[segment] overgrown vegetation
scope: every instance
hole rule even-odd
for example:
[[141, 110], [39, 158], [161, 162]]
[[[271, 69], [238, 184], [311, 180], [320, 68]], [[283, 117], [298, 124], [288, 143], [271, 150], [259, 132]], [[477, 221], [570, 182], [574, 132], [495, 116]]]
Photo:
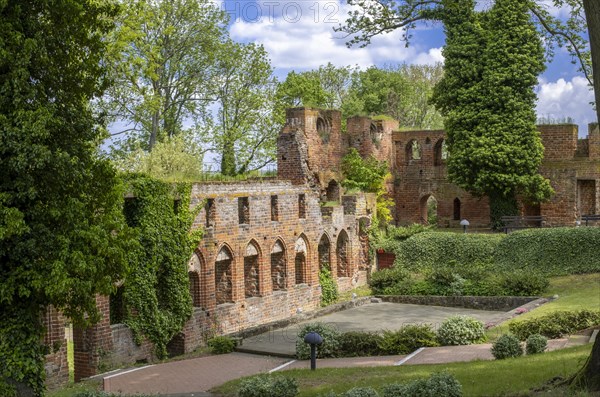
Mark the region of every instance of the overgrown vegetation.
[[207, 342], [207, 344], [213, 354], [225, 354], [233, 352], [235, 345], [235, 341], [231, 337], [225, 336], [217, 336], [210, 338]]
[[326, 306], [336, 302], [338, 298], [338, 293], [337, 284], [333, 278], [330, 270], [328, 266], [324, 266], [319, 273], [319, 282], [321, 289], [321, 306]]
[[295, 397], [298, 393], [298, 386], [296, 381], [292, 378], [283, 376], [261, 375], [259, 376], [246, 379], [241, 382], [238, 392], [238, 397]]
[[385, 185], [386, 179], [391, 176], [387, 162], [380, 162], [373, 158], [363, 159], [355, 148], [351, 148], [347, 155], [342, 158], [342, 170], [345, 178], [342, 182], [343, 187], [349, 190], [358, 190], [363, 192], [376, 193], [377, 197], [376, 209], [377, 217], [373, 226], [385, 226], [391, 219], [391, 213], [390, 209], [393, 205], [393, 201], [387, 196], [387, 191]]
[[123, 281], [123, 301], [125, 308], [124, 322], [131, 328], [137, 341], [141, 342], [142, 336], [146, 337], [153, 343], [157, 357], [166, 357], [166, 345], [176, 333], [180, 331], [192, 312], [191, 300], [186, 266], [202, 234], [190, 232], [193, 214], [188, 210], [192, 187], [188, 184], [171, 184], [159, 181], [143, 175], [126, 175], [125, 180], [132, 198], [126, 200], [124, 209], [127, 223], [138, 232], [140, 247], [132, 256], [130, 265], [133, 272]]

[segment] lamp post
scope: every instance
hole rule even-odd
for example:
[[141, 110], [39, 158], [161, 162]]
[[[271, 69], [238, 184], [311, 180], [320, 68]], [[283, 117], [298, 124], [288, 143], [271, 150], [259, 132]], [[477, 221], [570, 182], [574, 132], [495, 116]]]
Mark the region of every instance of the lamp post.
[[467, 228], [470, 224], [468, 220], [464, 219], [462, 221], [461, 219], [460, 225], [464, 227], [463, 228], [464, 233], [467, 233]]
[[323, 341], [322, 337], [317, 333], [315, 332], [310, 332], [306, 334], [304, 338], [304, 342], [310, 344], [311, 348], [311, 370], [315, 370], [316, 368], [316, 347], [317, 345], [321, 345]]

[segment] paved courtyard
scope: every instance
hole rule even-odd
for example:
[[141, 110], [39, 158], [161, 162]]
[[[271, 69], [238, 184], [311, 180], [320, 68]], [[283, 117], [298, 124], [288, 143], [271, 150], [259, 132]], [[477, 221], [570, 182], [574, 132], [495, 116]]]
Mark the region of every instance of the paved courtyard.
[[[149, 366], [111, 375], [104, 378], [105, 391], [127, 393], [146, 393], [177, 396], [208, 396], [207, 391], [230, 380], [259, 373], [292, 368], [309, 368], [309, 361], [296, 361], [290, 358], [295, 354], [295, 335], [304, 322], [295, 325], [250, 338], [244, 339], [242, 347], [249, 352], [260, 352], [260, 355], [241, 352], [224, 355], [198, 358]], [[307, 322], [323, 322], [331, 325], [342, 331], [356, 330], [373, 331], [388, 329], [393, 330], [407, 324], [431, 324], [434, 328], [447, 318], [454, 315], [469, 315], [484, 322], [497, 321], [506, 317], [506, 313], [502, 312], [406, 304], [384, 303], [373, 303], [324, 316]], [[375, 357], [319, 360], [319, 367], [371, 366], [394, 365], [414, 358], [403, 356]], [[473, 351], [474, 356], [468, 352], [461, 353], [465, 360], [483, 358], [489, 356], [489, 347], [481, 347]], [[433, 354], [438, 360], [444, 357], [439, 354]], [[455, 360], [457, 355], [451, 352], [450, 356]]]
[[485, 323], [490, 322], [497, 322], [505, 317], [505, 312], [476, 310], [459, 308], [390, 303], [373, 303], [334, 313], [287, 327], [249, 338], [244, 339], [240, 350], [245, 352], [276, 355], [286, 357], [293, 357], [295, 353], [295, 342], [298, 331], [305, 323], [320, 322], [328, 324], [343, 332], [348, 331], [369, 331], [396, 330], [407, 324], [430, 324], [436, 329], [446, 318], [456, 315], [467, 315], [475, 318]]

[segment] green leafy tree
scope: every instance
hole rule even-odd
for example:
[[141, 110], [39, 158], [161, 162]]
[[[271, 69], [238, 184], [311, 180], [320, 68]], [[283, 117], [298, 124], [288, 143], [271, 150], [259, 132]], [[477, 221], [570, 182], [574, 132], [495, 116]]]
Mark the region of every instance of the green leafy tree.
[[125, 156], [115, 159], [114, 162], [116, 168], [122, 172], [144, 173], [160, 180], [175, 181], [186, 181], [199, 180], [202, 176], [202, 161], [204, 150], [194, 139], [184, 132], [177, 136], [167, 138], [163, 141], [157, 143], [151, 152], [145, 151], [140, 147], [130, 152]]
[[276, 161], [276, 139], [282, 126], [281, 120], [273, 115], [276, 105], [275, 95], [276, 89], [276, 82], [272, 75], [272, 68], [266, 52], [262, 46], [251, 44], [242, 44], [229, 41], [222, 45], [215, 66], [217, 76], [213, 79], [211, 89], [218, 105], [218, 109], [214, 124], [203, 138], [220, 157], [222, 174], [231, 176], [257, 170]]
[[377, 193], [377, 224], [382, 227], [386, 225], [391, 219], [391, 213], [390, 209], [394, 204], [392, 200], [387, 196], [386, 181], [391, 175], [389, 172], [389, 166], [384, 162], [379, 162], [375, 158], [371, 157], [365, 160], [360, 155], [356, 149], [352, 148], [342, 159], [342, 170], [344, 177], [342, 184], [347, 190], [358, 190], [364, 192], [373, 193]]
[[435, 84], [440, 80], [443, 73], [443, 64], [437, 64], [433, 66], [425, 65], [402, 65], [398, 67], [387, 67], [381, 68], [373, 67], [354, 73], [352, 86], [348, 97], [354, 99], [355, 103], [347, 100], [342, 107], [348, 115], [362, 114], [375, 115], [386, 115], [398, 120], [403, 128], [414, 129], [431, 129], [442, 128], [442, 117], [433, 105], [429, 103]]
[[202, 129], [202, 118], [212, 99], [206, 83], [215, 77], [216, 54], [220, 48], [225, 36], [226, 14], [215, 4], [208, 0], [120, 0], [122, 12], [117, 21], [117, 28], [108, 38], [109, 43], [106, 59], [114, 83], [107, 92], [99, 107], [110, 116], [109, 120], [125, 127], [120, 131], [114, 131], [113, 135], [124, 150], [139, 146], [149, 151], [164, 138], [178, 135], [184, 130], [198, 131]]
[[478, 196], [487, 195], [490, 199], [492, 221], [495, 226], [502, 215], [517, 214], [517, 194], [536, 203], [551, 197], [552, 190], [548, 181], [538, 174], [543, 154], [543, 147], [535, 124], [536, 118], [534, 110], [536, 96], [533, 89], [537, 83], [537, 77], [544, 69], [544, 55], [540, 39], [527, 13], [526, 4], [515, 0], [497, 0], [488, 14], [475, 13], [475, 2], [471, 0], [447, 0], [443, 19], [447, 38], [444, 54], [447, 60], [445, 74], [435, 91], [434, 102], [444, 113], [449, 149], [448, 171], [450, 179], [458, 185]]
[[85, 324], [98, 319], [94, 294], [110, 294], [115, 281], [126, 276], [127, 251], [135, 246], [123, 221], [120, 204], [124, 193], [117, 183], [115, 172], [108, 162], [98, 157], [95, 145], [102, 133], [91, 111], [90, 101], [101, 95], [105, 86], [105, 75], [101, 55], [105, 50], [105, 37], [117, 9], [109, 2], [93, 0], [76, 2], [63, 0], [2, 0], [0, 4], [0, 331], [0, 394], [4, 396], [19, 394], [44, 395], [44, 355], [47, 350], [41, 343], [44, 330], [41, 320], [48, 305], [53, 305], [79, 324]]

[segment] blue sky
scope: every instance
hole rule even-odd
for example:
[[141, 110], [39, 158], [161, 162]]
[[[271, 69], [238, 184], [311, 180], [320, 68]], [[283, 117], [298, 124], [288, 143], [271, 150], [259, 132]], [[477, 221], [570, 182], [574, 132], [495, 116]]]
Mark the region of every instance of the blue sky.
[[[350, 9], [345, 1], [331, 0], [216, 0], [231, 17], [230, 33], [233, 39], [244, 42], [254, 42], [262, 44], [268, 52], [278, 77], [283, 78], [290, 70], [305, 71], [330, 62], [338, 66], [357, 65], [364, 68], [375, 65], [410, 63], [415, 64], [442, 62], [441, 49], [444, 43], [444, 36], [440, 25], [419, 26], [415, 31], [409, 47], [405, 47], [399, 31], [377, 37], [365, 48], [347, 48], [343, 36], [333, 31], [333, 27], [343, 23]], [[571, 58], [565, 49], [556, 49], [556, 56], [540, 79], [537, 109], [538, 115], [559, 119], [570, 117], [580, 126], [580, 137], [587, 135], [587, 124], [596, 120], [591, 103], [593, 95], [584, 77], [571, 62]], [[549, 7], [550, 12], [559, 17], [566, 15], [566, 10]]]

